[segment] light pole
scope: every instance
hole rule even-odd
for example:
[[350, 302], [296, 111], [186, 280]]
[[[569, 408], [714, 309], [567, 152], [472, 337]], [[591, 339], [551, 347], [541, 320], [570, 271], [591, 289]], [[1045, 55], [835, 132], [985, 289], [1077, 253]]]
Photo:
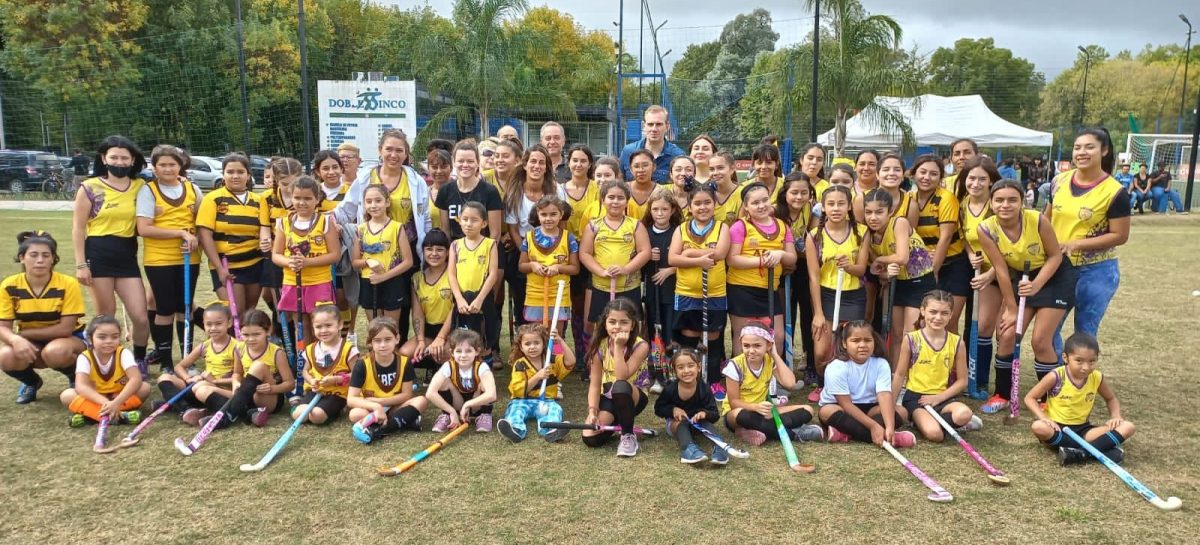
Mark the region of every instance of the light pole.
[[1082, 96], [1080, 110], [1079, 123], [1080, 127], [1084, 126], [1084, 122], [1086, 107], [1088, 72], [1090, 68], [1090, 54], [1088, 50], [1082, 46], [1077, 46], [1077, 49], [1085, 55], [1085, 66]]
[[1187, 98], [1188, 68], [1190, 57], [1190, 53], [1191, 37], [1194, 31], [1188, 18], [1183, 14], [1179, 14], [1179, 18], [1186, 24], [1188, 28], [1187, 39], [1185, 49], [1185, 61], [1182, 90], [1181, 95], [1177, 132], [1183, 133], [1184, 113], [1184, 109]]
[[817, 142], [817, 128], [816, 123], [818, 104], [819, 49], [820, 33], [820, 0], [815, 0], [814, 5], [813, 55], [811, 93], [810, 134], [810, 142]]

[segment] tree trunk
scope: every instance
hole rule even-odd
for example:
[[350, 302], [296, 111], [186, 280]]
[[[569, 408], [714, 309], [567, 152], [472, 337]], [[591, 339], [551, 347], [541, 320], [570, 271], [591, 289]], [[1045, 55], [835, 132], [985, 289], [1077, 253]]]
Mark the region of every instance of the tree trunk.
[[834, 147], [835, 157], [841, 157], [845, 148], [847, 114], [848, 116], [848, 109], [838, 106], [835, 118], [835, 132]]

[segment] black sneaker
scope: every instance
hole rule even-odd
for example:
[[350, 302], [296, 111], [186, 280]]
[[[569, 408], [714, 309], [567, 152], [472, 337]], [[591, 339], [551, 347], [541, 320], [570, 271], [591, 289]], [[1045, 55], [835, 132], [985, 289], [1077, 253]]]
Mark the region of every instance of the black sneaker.
[[27, 404], [36, 401], [38, 390], [45, 384], [39, 375], [36, 386], [30, 386], [24, 383], [20, 386], [16, 400], [16, 404]]
[[1101, 453], [1114, 462], [1118, 464], [1122, 463], [1124, 459], [1124, 450], [1120, 446], [1116, 446]]
[[1063, 466], [1083, 464], [1088, 460], [1089, 456], [1084, 450], [1072, 447], [1059, 447], [1057, 456], [1061, 466]]
[[502, 436], [514, 443], [521, 442], [524, 438], [517, 431], [507, 419], [500, 419], [497, 423], [497, 430]]

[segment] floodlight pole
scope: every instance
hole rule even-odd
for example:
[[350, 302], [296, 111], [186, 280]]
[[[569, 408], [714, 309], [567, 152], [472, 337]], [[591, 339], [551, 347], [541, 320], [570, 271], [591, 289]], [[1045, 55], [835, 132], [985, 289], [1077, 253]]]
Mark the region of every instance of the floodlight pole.
[[1194, 33], [1193, 27], [1189, 20], [1184, 14], [1180, 14], [1179, 18], [1187, 25], [1188, 29], [1185, 51], [1185, 58], [1183, 80], [1179, 113], [1177, 132], [1182, 133], [1184, 121], [1184, 109], [1187, 98], [1187, 94], [1188, 72], [1190, 57], [1191, 38]]
[[235, 0], [236, 22], [237, 42], [238, 46], [239, 80], [241, 100], [242, 120], [243, 152], [248, 156], [252, 153], [250, 143], [250, 121], [248, 107], [248, 96], [246, 80], [246, 67], [244, 43], [244, 33], [241, 0]]
[[1197, 149], [1200, 144], [1200, 93], [1197, 93], [1197, 105], [1195, 115], [1191, 145], [1191, 150], [1189, 162], [1189, 169], [1185, 194], [1184, 209], [1190, 211], [1193, 196], [1193, 192], [1196, 175], [1197, 164]]
[[1077, 46], [1077, 49], [1083, 53], [1085, 57], [1085, 69], [1084, 73], [1082, 97], [1081, 101], [1079, 122], [1080, 128], [1084, 126], [1087, 95], [1087, 86], [1088, 74], [1090, 67], [1090, 52], [1082, 46]]
[[301, 80], [302, 123], [304, 138], [304, 149], [301, 163], [305, 165], [305, 171], [309, 173], [312, 154], [312, 134], [310, 114], [309, 83], [308, 78], [306, 36], [306, 24], [304, 6], [304, 0], [299, 0], [298, 4], [299, 48], [300, 58]]
[[817, 125], [816, 125], [818, 105], [818, 87], [819, 65], [820, 19], [820, 0], [814, 0], [813, 53], [811, 91], [810, 134], [810, 142], [817, 142]]

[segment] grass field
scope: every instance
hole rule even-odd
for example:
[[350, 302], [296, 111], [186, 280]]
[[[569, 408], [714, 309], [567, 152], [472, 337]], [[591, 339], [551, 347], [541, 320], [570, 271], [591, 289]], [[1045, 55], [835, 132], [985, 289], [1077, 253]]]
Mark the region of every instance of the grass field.
[[[587, 449], [576, 434], [553, 446], [534, 438], [514, 447], [498, 435], [465, 435], [403, 477], [379, 478], [373, 468], [401, 460], [437, 439], [433, 433], [408, 434], [365, 447], [353, 440], [345, 420], [324, 428], [303, 427], [282, 455], [262, 474], [241, 474], [238, 464], [256, 461], [284, 431], [287, 419], [276, 415], [267, 428], [237, 427], [216, 433], [201, 452], [186, 460], [170, 445], [174, 437], [190, 437], [196, 430], [165, 417], [148, 429], [140, 446], [101, 457], [89, 451], [96, 428], [70, 429], [56, 395], [66, 384], [61, 375], [49, 372], [39, 402], [24, 407], [13, 404], [17, 382], [0, 378], [0, 492], [9, 502], [0, 526], [0, 543], [198, 543], [361, 543], [370, 541], [444, 543], [776, 543], [837, 541], [845, 543], [1014, 543], [1040, 541], [1099, 543], [1185, 543], [1200, 532], [1195, 510], [1200, 498], [1200, 472], [1193, 456], [1199, 434], [1194, 423], [1198, 384], [1187, 362], [1200, 350], [1195, 331], [1200, 300], [1189, 295], [1198, 283], [1200, 217], [1135, 218], [1131, 240], [1121, 251], [1122, 285], [1101, 331], [1101, 365], [1138, 432], [1126, 448], [1127, 468], [1156, 492], [1185, 499], [1182, 513], [1159, 513], [1098, 464], [1064, 468], [1030, 436], [1028, 412], [1017, 427], [1002, 427], [999, 417], [985, 416], [985, 430], [967, 436], [976, 448], [1013, 479], [1010, 488], [996, 488], [956, 445], [922, 443], [904, 453], [956, 496], [952, 504], [934, 504], [923, 499], [928, 491], [883, 451], [867, 445], [797, 445], [801, 459], [815, 463], [819, 472], [805, 476], [788, 472], [780, 447], [770, 444], [718, 471], [679, 465], [676, 443], [668, 437], [645, 440], [636, 459], [617, 459], [612, 448]], [[0, 224], [11, 226], [0, 240], [0, 256], [15, 255], [14, 232], [27, 227], [42, 227], [69, 242], [69, 217], [66, 213], [0, 212]], [[573, 377], [567, 380], [565, 409], [568, 419], [582, 420], [585, 387]], [[64, 247], [59, 271], [73, 272], [71, 252]], [[197, 303], [211, 300], [206, 274], [202, 277]], [[661, 427], [648, 409], [638, 420], [641, 425]], [[19, 269], [11, 261], [0, 269], [5, 276]], [[1024, 388], [1033, 385], [1032, 369], [1027, 369]], [[1093, 421], [1106, 419], [1102, 402]], [[500, 371], [498, 383], [507, 384], [508, 372]], [[119, 425], [111, 437], [129, 432]]]

